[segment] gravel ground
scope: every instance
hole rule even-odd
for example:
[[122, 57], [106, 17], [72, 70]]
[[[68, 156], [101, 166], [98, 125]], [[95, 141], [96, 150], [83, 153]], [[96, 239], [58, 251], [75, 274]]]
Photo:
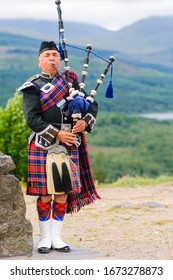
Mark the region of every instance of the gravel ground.
[[[150, 186], [140, 187], [106, 188], [108, 189], [99, 188], [98, 192], [103, 199], [97, 201], [93, 204], [85, 207], [77, 213], [66, 215], [63, 230], [63, 239], [68, 243], [80, 248], [87, 248], [93, 251], [104, 253], [106, 257], [110, 259], [141, 260], [173, 260], [173, 186], [169, 185], [161, 185], [153, 187]], [[33, 225], [33, 235], [38, 237], [39, 233], [36, 208], [35, 203], [37, 198], [29, 196], [25, 196], [27, 210], [26, 215]]]

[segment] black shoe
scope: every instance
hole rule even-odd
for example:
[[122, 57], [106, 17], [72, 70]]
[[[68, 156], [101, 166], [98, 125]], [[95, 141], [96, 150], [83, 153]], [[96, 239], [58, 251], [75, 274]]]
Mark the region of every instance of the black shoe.
[[40, 253], [44, 253], [42, 254], [46, 253], [50, 253], [51, 249], [51, 248], [44, 247], [40, 247], [39, 249], [38, 247], [38, 252]]
[[71, 250], [69, 246], [64, 246], [66, 247], [59, 248], [55, 248], [55, 250], [57, 250], [59, 252], [63, 252], [64, 253], [72, 251]]

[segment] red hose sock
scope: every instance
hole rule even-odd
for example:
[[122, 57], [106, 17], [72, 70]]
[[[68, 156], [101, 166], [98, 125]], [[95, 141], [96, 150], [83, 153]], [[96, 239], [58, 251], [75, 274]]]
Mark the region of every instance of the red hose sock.
[[46, 221], [50, 219], [51, 211], [51, 201], [47, 202], [40, 201], [38, 198], [37, 202], [37, 206], [38, 216], [40, 221]]
[[66, 212], [67, 208], [67, 203], [65, 202], [66, 203], [61, 203], [54, 201], [53, 203], [52, 218], [55, 220], [62, 221], [64, 220], [64, 216]]

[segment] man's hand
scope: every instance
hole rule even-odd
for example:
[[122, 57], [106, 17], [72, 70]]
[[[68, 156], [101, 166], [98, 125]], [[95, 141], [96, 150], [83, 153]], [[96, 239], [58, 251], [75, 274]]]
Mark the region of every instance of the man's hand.
[[83, 120], [78, 120], [74, 126], [72, 130], [72, 133], [83, 132], [85, 129], [87, 125], [87, 123]]
[[57, 136], [57, 137], [59, 140], [60, 141], [64, 143], [68, 146], [71, 146], [76, 143], [77, 139], [75, 134], [70, 132], [68, 132], [64, 130], [60, 130]]

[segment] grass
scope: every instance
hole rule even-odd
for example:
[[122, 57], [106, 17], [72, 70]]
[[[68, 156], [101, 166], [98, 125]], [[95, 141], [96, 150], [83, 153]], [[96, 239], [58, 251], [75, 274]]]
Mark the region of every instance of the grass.
[[156, 225], [163, 225], [173, 223], [173, 220], [160, 220], [158, 221], [154, 221], [153, 224]]
[[160, 176], [156, 178], [135, 177], [131, 177], [127, 175], [119, 179], [115, 182], [110, 184], [97, 184], [97, 187], [100, 188], [104, 188], [121, 187], [139, 187], [144, 186], [142, 187], [149, 186], [166, 185], [173, 185], [173, 177], [171, 176]]
[[107, 155], [111, 155], [115, 154], [118, 155], [122, 155], [122, 153], [130, 153], [132, 148], [126, 147], [112, 147], [100, 146], [88, 145], [89, 153], [89, 154], [96, 155], [99, 153], [101, 153]]
[[[156, 178], [135, 177], [131, 177], [127, 175], [110, 184], [98, 184], [96, 181], [96, 187], [99, 188], [105, 188], [124, 187], [142, 187], [149, 186], [168, 185], [173, 185], [173, 176], [160, 176]], [[20, 183], [23, 193], [26, 189], [26, 182], [22, 181]]]

